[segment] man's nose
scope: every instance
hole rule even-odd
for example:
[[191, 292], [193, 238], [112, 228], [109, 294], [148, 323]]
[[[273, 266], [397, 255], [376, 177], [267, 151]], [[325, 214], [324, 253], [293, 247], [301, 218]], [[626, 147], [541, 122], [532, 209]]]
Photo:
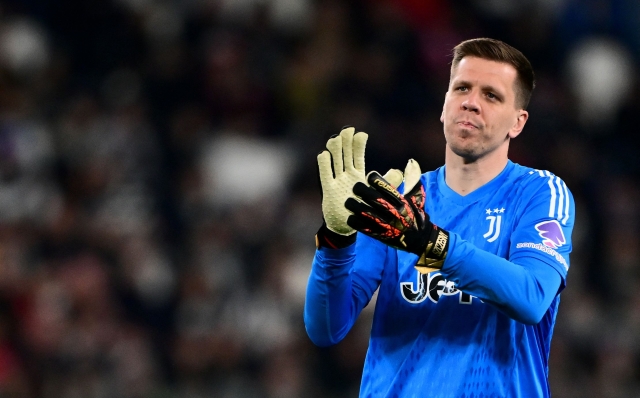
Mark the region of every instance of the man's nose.
[[472, 93], [470, 93], [461, 104], [462, 109], [465, 110], [473, 112], [478, 113], [480, 109], [478, 102], [478, 98], [476, 94]]

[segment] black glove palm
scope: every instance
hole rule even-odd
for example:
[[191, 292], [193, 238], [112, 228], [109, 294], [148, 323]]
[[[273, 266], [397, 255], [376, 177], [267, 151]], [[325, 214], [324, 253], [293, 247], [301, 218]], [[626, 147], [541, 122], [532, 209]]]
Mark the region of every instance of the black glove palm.
[[346, 221], [349, 226], [394, 248], [416, 254], [419, 258], [416, 268], [424, 274], [441, 268], [447, 254], [449, 238], [448, 232], [431, 223], [428, 214], [424, 211], [425, 197], [424, 187], [420, 182], [420, 170], [415, 161], [410, 160], [405, 173], [405, 195], [401, 194], [379, 174], [374, 171], [367, 175], [368, 186], [362, 183], [355, 184], [353, 191], [360, 201], [350, 197], [345, 203], [345, 207], [353, 213]]

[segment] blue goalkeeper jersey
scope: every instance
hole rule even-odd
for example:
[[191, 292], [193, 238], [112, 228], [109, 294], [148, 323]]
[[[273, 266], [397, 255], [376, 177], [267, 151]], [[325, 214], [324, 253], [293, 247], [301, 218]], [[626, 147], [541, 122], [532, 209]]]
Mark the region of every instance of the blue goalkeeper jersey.
[[565, 183], [550, 172], [528, 168], [509, 161], [503, 171], [491, 181], [466, 196], [460, 196], [445, 184], [445, 167], [423, 174], [421, 180], [427, 195], [425, 209], [435, 224], [450, 232], [450, 247], [442, 270], [423, 275], [415, 269], [416, 255], [391, 248], [358, 232], [356, 243], [344, 249], [319, 248], [316, 252], [308, 285], [304, 316], [308, 334], [316, 344], [325, 346], [337, 343], [348, 333], [358, 316], [377, 290], [373, 323], [360, 389], [360, 397], [549, 397], [548, 360], [552, 334], [559, 302], [559, 294], [565, 286], [571, 248], [571, 234], [574, 222], [574, 200]]

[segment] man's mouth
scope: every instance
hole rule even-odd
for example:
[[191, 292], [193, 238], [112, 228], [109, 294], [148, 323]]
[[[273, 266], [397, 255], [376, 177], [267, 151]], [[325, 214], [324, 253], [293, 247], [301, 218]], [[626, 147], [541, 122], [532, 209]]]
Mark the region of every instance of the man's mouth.
[[477, 126], [470, 122], [466, 121], [460, 121], [456, 123], [463, 128], [472, 129], [477, 129]]

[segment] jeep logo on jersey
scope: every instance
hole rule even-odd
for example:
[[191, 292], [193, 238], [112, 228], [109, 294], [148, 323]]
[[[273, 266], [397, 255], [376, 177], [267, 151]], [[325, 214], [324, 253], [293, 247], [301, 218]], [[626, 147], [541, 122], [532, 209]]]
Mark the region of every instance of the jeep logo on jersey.
[[567, 243], [561, 226], [557, 220], [552, 220], [550, 221], [546, 221], [536, 224], [535, 227], [539, 234], [543, 239], [542, 243], [546, 246], [551, 248], [556, 249]]
[[459, 304], [471, 304], [474, 297], [457, 289], [453, 281], [448, 281], [439, 273], [434, 272], [427, 274], [417, 273], [416, 287], [413, 282], [400, 282], [400, 292], [403, 298], [408, 302], [412, 304], [418, 304], [429, 298], [433, 303], [437, 303], [441, 296], [448, 296], [459, 295]]

